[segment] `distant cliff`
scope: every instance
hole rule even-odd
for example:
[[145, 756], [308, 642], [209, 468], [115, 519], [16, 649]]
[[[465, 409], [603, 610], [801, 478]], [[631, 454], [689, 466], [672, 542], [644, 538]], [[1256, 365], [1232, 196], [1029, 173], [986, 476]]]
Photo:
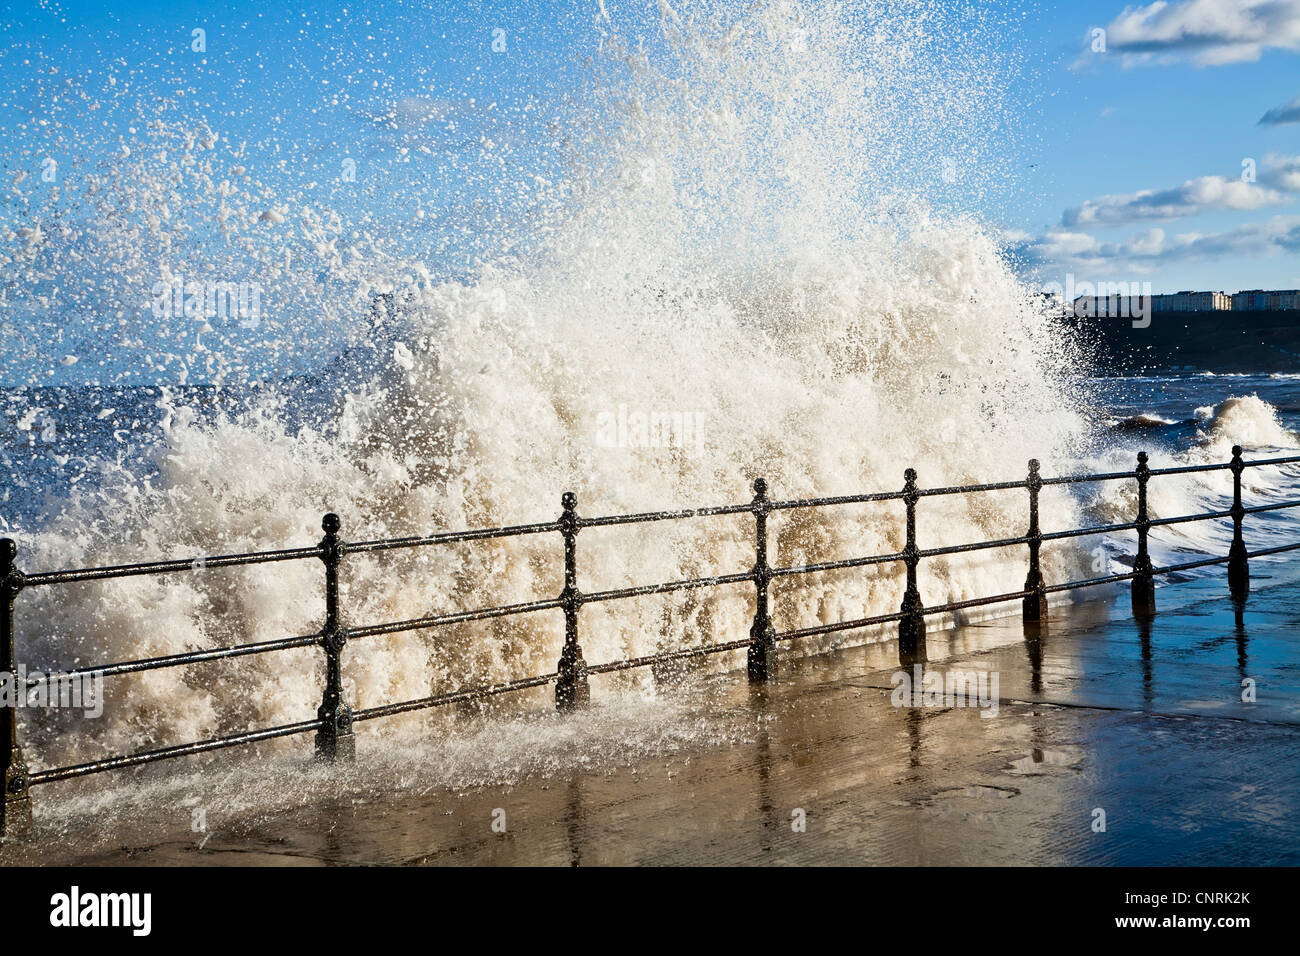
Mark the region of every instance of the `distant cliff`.
[[1129, 374], [1140, 372], [1198, 371], [1250, 373], [1300, 372], [1300, 310], [1256, 311], [1152, 312], [1148, 328], [1134, 328], [1130, 318], [1067, 318], [1063, 320], [1093, 353], [1098, 373]]

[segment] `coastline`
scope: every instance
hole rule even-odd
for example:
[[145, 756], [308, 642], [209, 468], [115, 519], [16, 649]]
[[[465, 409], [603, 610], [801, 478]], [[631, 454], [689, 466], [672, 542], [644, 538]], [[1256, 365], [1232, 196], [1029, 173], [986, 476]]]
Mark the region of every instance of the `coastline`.
[[1183, 374], [1199, 372], [1257, 375], [1300, 373], [1300, 310], [1266, 311], [1154, 312], [1146, 326], [1135, 329], [1133, 319], [1118, 317], [1063, 318], [1061, 323], [1084, 342], [1092, 353], [1098, 375]]

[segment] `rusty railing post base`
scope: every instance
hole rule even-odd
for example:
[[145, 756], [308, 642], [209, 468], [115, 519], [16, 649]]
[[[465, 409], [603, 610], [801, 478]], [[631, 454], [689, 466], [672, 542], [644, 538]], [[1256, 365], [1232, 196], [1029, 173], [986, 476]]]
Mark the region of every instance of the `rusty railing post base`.
[[1033, 590], [1037, 592], [1023, 599], [1022, 610], [1023, 622], [1027, 624], [1042, 622], [1047, 618], [1049, 607], [1047, 597], [1041, 590], [1043, 583], [1041, 577], [1036, 585], [1026, 581], [1025, 590]]
[[1248, 596], [1250, 589], [1250, 572], [1244, 544], [1233, 543], [1230, 553], [1228, 568], [1228, 581], [1231, 594], [1236, 599], [1243, 600]]
[[1135, 618], [1148, 618], [1154, 616], [1156, 612], [1156, 604], [1154, 580], [1150, 576], [1134, 578], [1132, 588], [1132, 612]]
[[347, 724], [347, 730], [338, 732], [322, 730], [317, 732], [315, 740], [315, 759], [331, 763], [340, 761], [351, 762], [355, 760], [355, 735], [351, 728], [351, 717], [350, 713], [346, 716]]
[[751, 642], [747, 650], [747, 675], [751, 683], [764, 682], [777, 677], [778, 661], [774, 627], [769, 624], [756, 635], [751, 629]]
[[28, 782], [28, 771], [22, 756], [19, 752], [12, 764], [6, 769], [4, 781], [5, 788], [3, 803], [0, 807], [0, 836], [7, 840], [29, 836], [32, 831], [32, 806]]
[[918, 664], [928, 663], [928, 653], [926, 639], [926, 627], [919, 600], [905, 598], [901, 610], [905, 616], [899, 622], [898, 628], [899, 640], [899, 662], [901, 666], [908, 667]]
[[[562, 653], [555, 693], [555, 701], [557, 712], [569, 713], [588, 704], [590, 700], [590, 691], [586, 665], [580, 651], [576, 649], [576, 645], [568, 645]], [[576, 653], [569, 653], [569, 647], [573, 647]]]

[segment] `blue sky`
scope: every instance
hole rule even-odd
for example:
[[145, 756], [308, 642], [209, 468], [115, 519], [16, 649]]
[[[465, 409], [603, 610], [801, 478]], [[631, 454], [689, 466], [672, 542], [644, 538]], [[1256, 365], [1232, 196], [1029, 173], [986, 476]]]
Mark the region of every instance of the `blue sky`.
[[[1008, 227], [1026, 232], [1050, 274], [1072, 269], [1081, 276], [1114, 280], [1141, 275], [1159, 292], [1190, 288], [1300, 287], [1300, 174], [1295, 173], [1300, 144], [1300, 108], [1292, 107], [1290, 122], [1259, 122], [1271, 110], [1278, 120], [1300, 97], [1300, 3], [1194, 2], [1130, 6], [1095, 0], [1049, 7], [1028, 21], [1049, 65], [1040, 76], [1049, 99], [1041, 111], [1040, 192], [1007, 211]], [[1085, 237], [1120, 247], [1066, 255], [1065, 248], [1087, 248]], [[1091, 52], [1094, 29], [1106, 30], [1106, 52]], [[1241, 182], [1246, 160], [1254, 160], [1255, 183]], [[1155, 191], [1165, 203], [1144, 203], [1137, 193]], [[1195, 244], [1177, 237], [1198, 236], [1206, 255], [1194, 255]], [[1071, 221], [1067, 211], [1093, 207]], [[1163, 244], [1156, 242], [1153, 230], [1164, 232]], [[1103, 197], [1125, 197], [1104, 204]]]
[[[248, 149], [260, 155], [270, 210], [280, 201], [352, 203], [381, 244], [388, 235], [414, 236], [415, 251], [434, 260], [457, 242], [474, 244], [477, 222], [507, 213], [534, 175], [551, 173], [556, 157], [545, 120], [576, 88], [596, 2], [315, 3], [310, 10], [279, 3], [216, 4], [174, 0], [114, 5], [51, 2], [10, 12], [0, 34], [0, 130], [7, 194], [0, 217], [5, 255], [23, 240], [13, 231], [43, 200], [39, 184], [41, 157], [56, 157], [65, 182], [144, 135], [141, 106], [174, 101], [162, 121], [204, 115], [222, 128], [222, 163], [232, 167]], [[1069, 3], [996, 4], [1019, 29], [1005, 31], [1003, 52], [1024, 61], [1024, 129], [1006, 158], [1014, 187], [971, 200], [973, 211], [1002, 232], [1026, 274], [1042, 282], [1144, 280], [1157, 292], [1191, 288], [1300, 287], [1300, 0], [1176, 0], [1148, 5], [1089, 0]], [[437, 176], [440, 158], [475, 149], [486, 138], [510, 161], [496, 175]], [[413, 194], [412, 157], [426, 156], [420, 195]], [[340, 181], [341, 165], [350, 158], [363, 165], [357, 181]], [[268, 256], [280, 253], [252, 230], [245, 240]], [[91, 272], [100, 252], [88, 246], [74, 252]], [[53, 350], [44, 341], [61, 330], [37, 332], [32, 351]], [[205, 29], [203, 51], [192, 50], [195, 28]], [[311, 260], [306, 248], [293, 251], [297, 263]], [[114, 275], [95, 278], [107, 289]]]

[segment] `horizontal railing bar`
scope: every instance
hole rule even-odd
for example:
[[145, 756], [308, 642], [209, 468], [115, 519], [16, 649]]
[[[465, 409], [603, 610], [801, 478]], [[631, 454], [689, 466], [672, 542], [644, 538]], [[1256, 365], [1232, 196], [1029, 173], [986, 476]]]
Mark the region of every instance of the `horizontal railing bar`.
[[318, 718], [306, 721], [186, 744], [126, 755], [116, 756], [83, 764], [34, 772], [29, 775], [29, 784], [34, 785], [58, 781], [116, 769], [140, 765], [161, 760], [207, 752], [227, 747], [297, 734], [319, 729], [322, 723]]
[[101, 667], [88, 666], [46, 675], [25, 681], [28, 687], [64, 680], [96, 675], [107, 677], [169, 667], [237, 657], [316, 645], [322, 640], [318, 633], [228, 647], [196, 651], [112, 664]]
[[409, 548], [449, 543], [455, 543], [505, 537], [523, 536], [558, 531], [560, 526], [558, 521], [541, 523], [438, 533], [429, 535], [344, 543], [344, 553], [366, 553], [403, 548]]
[[1149, 473], [1150, 477], [1184, 474], [1228, 470], [1232, 467], [1232, 462], [1224, 462], [1203, 465], [1181, 466], [1174, 466], [1150, 469]]
[[[1068, 475], [1042, 479], [1042, 485], [1049, 485], [1094, 482], [1136, 477], [1133, 471], [1108, 473]], [[1167, 467], [1150, 469], [1149, 475], [1153, 477], [1157, 476], [1226, 470], [1232, 467], [1231, 463], [1213, 463], [1204, 465]], [[1248, 468], [1300, 462], [1300, 456], [1242, 462], [1243, 466]]]
[[1175, 573], [1196, 568], [1222, 564], [1230, 560], [1229, 556], [1222, 556], [1181, 563], [1174, 565], [1169, 565], [1153, 569], [1153, 575], [1157, 575]]
[[[354, 722], [385, 717], [407, 712], [540, 686], [553, 682], [558, 675], [553, 673], [501, 683], [485, 687], [453, 692], [387, 705], [355, 711], [353, 715]], [[665, 661], [722, 652], [746, 647], [749, 643], [748, 638], [723, 644], [713, 644], [654, 655], [588, 666], [587, 673], [605, 673], [629, 669]]]
[[1137, 528], [1136, 521], [1109, 525], [1088, 527], [1054, 532], [1046, 532], [1041, 535], [1042, 541], [1051, 541], [1098, 534], [1103, 534], [1126, 530], [1132, 530]]
[[1127, 522], [1120, 524], [1097, 524], [1090, 528], [1072, 528], [1068, 531], [1051, 531], [1043, 532], [1043, 541], [1060, 541], [1064, 538], [1071, 537], [1086, 537], [1090, 535], [1108, 535], [1116, 531], [1131, 531], [1138, 526], [1138, 522]]
[[1300, 456], [1289, 456], [1279, 458], [1248, 461], [1243, 461], [1244, 467], [1252, 467], [1300, 463]]
[[1150, 519], [1148, 524], [1152, 527], [1165, 526], [1203, 520], [1211, 520], [1223, 518], [1228, 518], [1232, 516], [1232, 510], [1224, 510], [1222, 511], [1192, 514], [1184, 516]]
[[969, 493], [1014, 489], [1025, 489], [1029, 487], [1028, 482], [1023, 480], [979, 484], [964, 486], [954, 486], [923, 489], [918, 489], [918, 497], [942, 496]]
[[1247, 553], [1247, 558], [1272, 555], [1300, 549], [1300, 541], [1289, 545], [1279, 546], [1251, 551]]
[[591, 518], [580, 518], [580, 527], [596, 527], [635, 523], [643, 523], [699, 517], [709, 517], [750, 512], [754, 509], [750, 503], [655, 512], [646, 512], [623, 515], [614, 515]]
[[348, 628], [345, 632], [348, 639], [376, 636], [437, 627], [453, 624], [509, 616], [563, 607], [562, 601], [556, 598], [470, 611], [439, 615], [382, 624]]
[[516, 691], [547, 684], [555, 680], [558, 674], [552, 673], [533, 677], [520, 679], [483, 687], [452, 692], [354, 711], [352, 718], [354, 722], [381, 718], [398, 714]]
[[1255, 506], [1243, 509], [1243, 513], [1248, 514], [1265, 512], [1277, 510], [1281, 510], [1300, 506], [1300, 500], [1291, 500], [1288, 501], [1264, 505]]
[[1048, 585], [1043, 588], [1044, 593], [1057, 593], [1130, 580], [1137, 576], [1136, 572], [1125, 572], [1096, 578], [1080, 580], [1053, 585]]
[[808, 499], [794, 499], [779, 501], [772, 501], [768, 503], [768, 508], [773, 511], [864, 503], [898, 500], [902, 499], [903, 493], [899, 491], [834, 496]]
[[741, 572], [705, 578], [691, 579], [661, 584], [632, 587], [581, 594], [582, 604], [600, 602], [705, 587], [753, 581], [753, 575], [749, 572]]
[[1085, 483], [1136, 478], [1133, 471], [1122, 472], [1091, 474], [1081, 474], [1042, 478], [1041, 482], [1043, 486], [1052, 485]]
[[[1044, 589], [1046, 593], [1055, 593], [1129, 580], [1138, 576], [1136, 572], [1125, 572], [1108, 576], [1048, 586]], [[1201, 567], [1227, 563], [1230, 559], [1227, 555], [1178, 564], [1152, 568], [1152, 575], [1157, 576]], [[1251, 557], [1270, 552], [1252, 552], [1247, 557]], [[1292, 547], [1300, 547], [1299, 544], [1280, 550], [1288, 550]]]
[[904, 615], [900, 611], [894, 613], [824, 625], [813, 626], [775, 633], [774, 639], [778, 641], [792, 640], [804, 637], [822, 635], [847, 630], [853, 630], [901, 620]]
[[923, 611], [925, 615], [951, 612], [956, 610], [1022, 599], [1036, 593], [1031, 590], [1022, 590], [1020, 591], [996, 595], [984, 598], [973, 598], [924, 608]]
[[813, 573], [886, 563], [903, 560], [904, 556], [901, 552], [891, 554], [871, 556], [815, 563], [807, 565], [783, 567], [771, 569], [771, 574], [773, 578], [799, 574]]
[[310, 548], [285, 549], [242, 554], [159, 561], [136, 564], [33, 573], [24, 577], [24, 587], [69, 583], [212, 568], [268, 563], [321, 557], [322, 552], [318, 545]]
[[940, 548], [924, 549], [917, 550], [917, 554], [919, 558], [933, 557], [989, 549], [1027, 544], [1031, 539], [1027, 536], [1021, 536], [1016, 538], [1000, 539], [983, 542], [974, 542]]
[[741, 649], [749, 646], [751, 641], [747, 638], [719, 644], [711, 644], [674, 651], [594, 665], [588, 665], [587, 669], [588, 673], [608, 673], [675, 660]]

